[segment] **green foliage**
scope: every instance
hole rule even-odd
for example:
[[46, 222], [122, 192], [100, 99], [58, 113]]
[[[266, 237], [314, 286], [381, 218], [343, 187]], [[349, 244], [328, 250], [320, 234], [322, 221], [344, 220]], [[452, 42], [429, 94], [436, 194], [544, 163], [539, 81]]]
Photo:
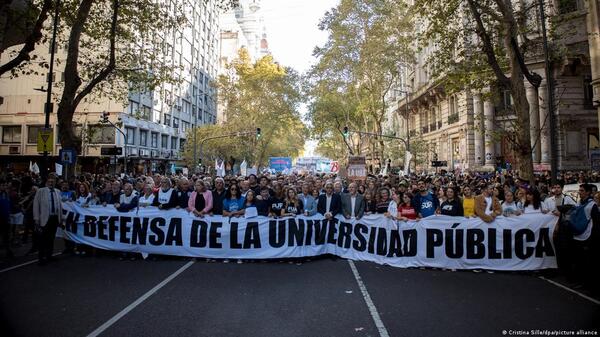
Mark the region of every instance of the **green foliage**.
[[335, 159], [342, 159], [347, 152], [356, 154], [361, 152], [365, 141], [369, 142], [372, 154], [380, 156], [385, 147], [382, 140], [354, 137], [343, 138], [343, 127], [347, 125], [351, 129], [381, 134], [388, 102], [386, 97], [399, 78], [402, 68], [412, 61], [411, 41], [408, 33], [412, 24], [407, 13], [408, 8], [400, 2], [389, 0], [342, 0], [338, 7], [327, 13], [320, 24], [320, 28], [329, 32], [329, 38], [324, 46], [316, 48], [314, 53], [320, 60], [310, 71], [307, 92], [311, 99], [309, 117], [312, 123], [311, 131], [313, 138], [319, 140], [318, 149], [319, 153]]
[[[271, 56], [266, 56], [252, 63], [245, 49], [241, 49], [238, 57], [227, 66], [227, 75], [221, 76], [216, 84], [220, 100], [223, 104], [225, 122], [219, 125], [201, 127], [197, 131], [196, 137], [199, 151], [200, 140], [210, 137], [246, 131], [247, 135], [207, 141], [203, 149], [204, 160], [214, 160], [214, 158], [233, 158], [240, 161], [245, 159], [250, 163], [262, 166], [266, 165], [270, 156], [283, 156], [298, 157], [303, 150], [307, 131], [301, 120], [298, 110], [302, 100], [299, 76], [292, 70], [276, 64]], [[185, 155], [188, 160], [193, 159], [193, 134], [188, 136], [188, 140]], [[256, 128], [261, 128], [261, 137], [256, 137]]]

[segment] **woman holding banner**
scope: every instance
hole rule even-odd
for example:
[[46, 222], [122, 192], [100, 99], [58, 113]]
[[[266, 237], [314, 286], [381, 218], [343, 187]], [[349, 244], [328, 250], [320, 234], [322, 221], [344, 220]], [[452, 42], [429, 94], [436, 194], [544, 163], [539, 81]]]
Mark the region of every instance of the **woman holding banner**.
[[281, 216], [295, 216], [303, 213], [303, 205], [301, 200], [297, 196], [295, 188], [289, 187], [286, 191], [286, 197], [284, 201], [284, 207], [281, 211]]
[[213, 205], [212, 192], [207, 190], [204, 181], [201, 179], [197, 179], [194, 186], [195, 190], [191, 195], [188, 201], [188, 211], [192, 212], [196, 217], [202, 217], [207, 214], [211, 212]]
[[223, 202], [223, 216], [228, 217], [239, 217], [244, 215], [244, 205], [245, 199], [240, 195], [240, 191], [238, 185], [231, 185], [227, 191], [226, 196]]

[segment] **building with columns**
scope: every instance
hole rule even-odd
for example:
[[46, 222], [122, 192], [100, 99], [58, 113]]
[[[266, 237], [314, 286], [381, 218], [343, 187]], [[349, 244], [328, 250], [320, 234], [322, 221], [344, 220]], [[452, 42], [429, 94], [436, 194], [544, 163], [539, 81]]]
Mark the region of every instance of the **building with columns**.
[[[492, 87], [482, 92], [465, 90], [450, 94], [446, 92], [442, 81], [434, 81], [430, 78], [424, 61], [426, 50], [417, 56], [417, 61], [410, 70], [406, 70], [398, 86], [404, 89], [400, 92], [390, 93], [389, 125], [397, 125], [400, 133], [406, 137], [407, 128], [411, 141], [425, 142], [425, 148], [414, 154], [423, 158], [422, 163], [417, 169], [431, 170], [430, 164], [431, 160], [447, 161], [447, 166], [441, 169], [490, 170], [495, 168], [497, 163], [515, 165], [517, 160], [511, 140], [513, 127], [517, 120], [512, 107], [512, 99], [509, 91]], [[591, 39], [590, 18], [598, 17], [597, 6], [595, 12], [590, 11], [591, 6], [584, 6], [584, 1], [577, 1], [567, 7], [557, 6], [563, 16], [569, 18], [565, 24], [575, 28], [574, 32], [566, 36], [562, 42], [567, 46], [568, 53], [561, 61], [552, 63], [557, 131], [556, 138], [559, 170], [571, 170], [590, 169], [590, 151], [600, 146], [598, 139], [598, 114], [594, 94], [598, 97], [598, 73], [593, 73], [594, 58], [598, 58], [599, 48], [593, 48], [598, 42]], [[530, 107], [531, 141], [533, 148], [534, 170], [539, 171], [550, 170], [551, 154], [548, 100], [545, 78], [537, 90], [525, 81], [527, 97]], [[530, 58], [526, 60], [530, 70], [545, 77], [543, 58]]]
[[[84, 140], [78, 162], [82, 170], [88, 172], [99, 172], [120, 171], [125, 159], [129, 170], [133, 169], [139, 172], [166, 171], [174, 164], [179, 166], [182, 161], [182, 151], [187, 139], [187, 130], [198, 125], [216, 123], [216, 92], [210, 84], [218, 75], [219, 33], [217, 0], [186, 2], [179, 0], [170, 0], [173, 9], [176, 3], [184, 5], [189, 25], [160, 36], [167, 62], [174, 65], [174, 74], [180, 81], [176, 85], [162, 84], [152, 92], [128, 92], [126, 102], [108, 98], [92, 99], [93, 94], [79, 105], [73, 119], [78, 135], [92, 135]], [[46, 94], [35, 90], [47, 86], [45, 72], [38, 75], [25, 75], [12, 79], [7, 76], [0, 78], [0, 157], [9, 169], [26, 170], [30, 161], [39, 161], [41, 157], [36, 148], [37, 133], [44, 124], [44, 106]], [[50, 124], [54, 131], [54, 150], [50, 153], [51, 159], [59, 154], [60, 147], [60, 130], [57, 130], [56, 108], [61, 92], [66, 46], [58, 46], [57, 59], [62, 61], [55, 64], [54, 112], [50, 118]], [[101, 155], [101, 147], [122, 147], [124, 155], [115, 163], [114, 158]], [[115, 128], [100, 123], [100, 116], [105, 112], [110, 113], [109, 119], [114, 123], [122, 123], [122, 130], [127, 136], [127, 141]], [[49, 43], [36, 49], [37, 56], [49, 60]], [[3, 65], [10, 57], [10, 50], [0, 56], [0, 61]]]

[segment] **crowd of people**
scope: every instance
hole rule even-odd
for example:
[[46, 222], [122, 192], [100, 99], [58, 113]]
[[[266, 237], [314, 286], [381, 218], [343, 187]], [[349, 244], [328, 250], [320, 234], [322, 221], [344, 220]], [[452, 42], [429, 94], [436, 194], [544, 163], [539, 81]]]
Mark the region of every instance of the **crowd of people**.
[[[237, 217], [246, 215], [276, 217], [320, 214], [328, 219], [339, 215], [349, 219], [359, 219], [368, 214], [379, 214], [401, 221], [410, 221], [437, 215], [479, 218], [486, 223], [492, 223], [497, 216], [515, 217], [529, 213], [551, 213], [561, 217], [561, 207], [583, 205], [588, 223], [583, 232], [575, 234], [559, 227], [557, 243], [565, 251], [558, 263], [569, 275], [580, 273], [589, 274], [589, 268], [598, 261], [598, 233], [600, 196], [594, 183], [600, 181], [598, 172], [563, 172], [555, 183], [551, 183], [548, 175], [537, 176], [534, 184], [506, 172], [493, 173], [449, 174], [398, 176], [369, 176], [365, 179], [352, 181], [330, 174], [259, 175], [214, 177], [201, 175], [141, 175], [133, 176], [84, 174], [64, 180], [51, 175], [45, 181], [30, 172], [18, 175], [2, 173], [0, 177], [0, 224], [2, 228], [3, 245], [8, 257], [12, 257], [12, 246], [35, 240], [30, 253], [38, 252], [41, 264], [51, 259], [55, 232], [62, 220], [61, 203], [74, 202], [83, 207], [98, 205], [126, 212], [139, 207], [157, 207], [161, 209], [184, 209], [199, 217], [214, 215]], [[565, 184], [580, 184], [578, 197], [564, 194], [562, 189]], [[66, 244], [68, 252], [85, 255], [86, 251], [73, 244]]]

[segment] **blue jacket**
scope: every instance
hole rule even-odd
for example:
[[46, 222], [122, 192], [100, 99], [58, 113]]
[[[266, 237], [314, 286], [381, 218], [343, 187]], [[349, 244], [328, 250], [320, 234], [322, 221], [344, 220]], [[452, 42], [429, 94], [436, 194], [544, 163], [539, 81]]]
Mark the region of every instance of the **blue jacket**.
[[311, 216], [315, 215], [317, 212], [317, 200], [311, 195], [298, 194], [298, 198], [302, 203], [304, 212], [308, 212], [308, 215]]

